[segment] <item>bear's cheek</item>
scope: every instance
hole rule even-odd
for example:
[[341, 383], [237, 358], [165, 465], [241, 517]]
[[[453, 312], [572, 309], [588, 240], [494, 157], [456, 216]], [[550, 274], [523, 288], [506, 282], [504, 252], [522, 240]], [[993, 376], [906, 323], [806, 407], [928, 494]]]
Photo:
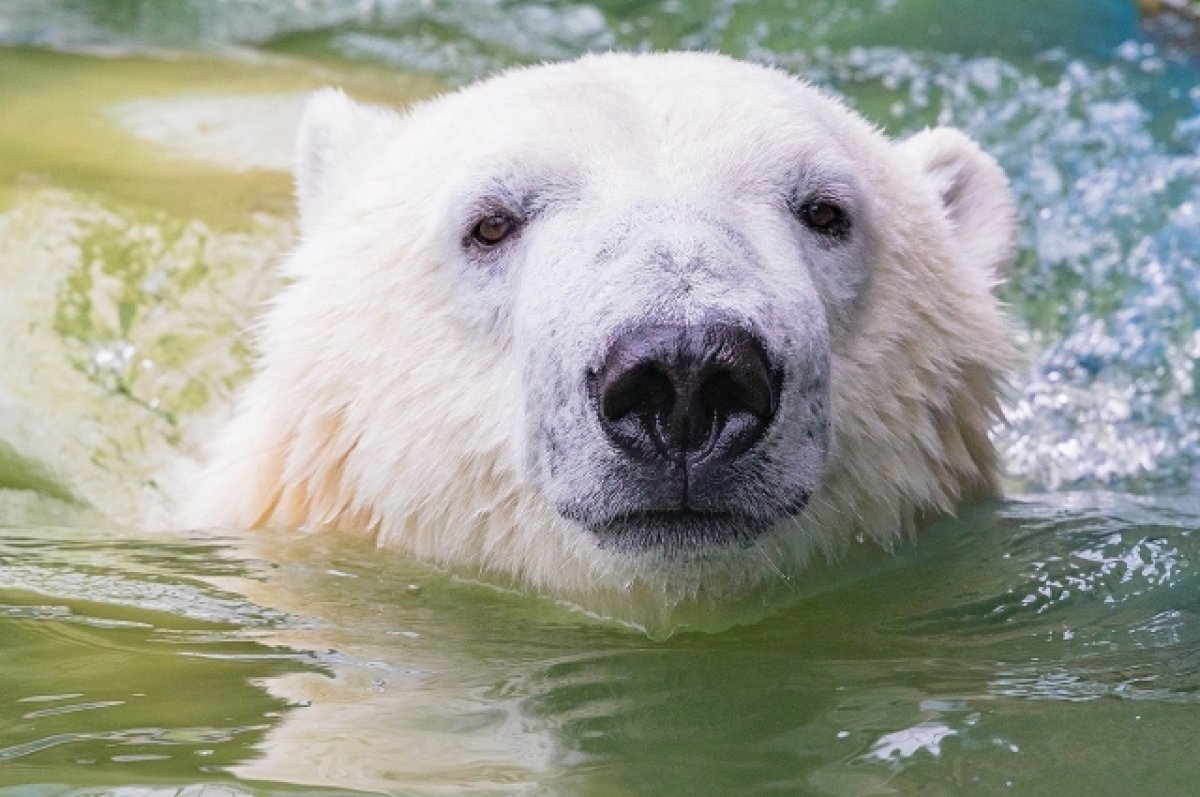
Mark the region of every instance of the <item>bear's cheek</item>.
[[858, 216], [852, 237], [845, 245], [833, 249], [812, 251], [810, 255], [814, 264], [812, 272], [814, 285], [820, 295], [834, 345], [853, 334], [864, 306], [864, 301], [879, 263], [889, 259], [884, 242], [876, 235], [871, 208], [863, 208]]
[[443, 260], [446, 265], [440, 276], [446, 283], [446, 289], [457, 317], [475, 334], [493, 340], [498, 337], [511, 339], [516, 305], [514, 298], [519, 271], [520, 252], [496, 253], [490, 256], [479, 257], [463, 250], [461, 246], [447, 247]]

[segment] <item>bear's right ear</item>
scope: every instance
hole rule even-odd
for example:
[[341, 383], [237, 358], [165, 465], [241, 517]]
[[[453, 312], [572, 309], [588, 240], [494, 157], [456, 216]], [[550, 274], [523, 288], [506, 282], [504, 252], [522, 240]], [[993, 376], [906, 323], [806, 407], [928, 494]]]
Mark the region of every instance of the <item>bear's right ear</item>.
[[327, 88], [318, 91], [306, 103], [298, 129], [294, 153], [294, 169], [301, 228], [307, 231], [322, 216], [332, 200], [337, 196], [355, 158], [361, 156], [365, 149], [374, 152], [373, 144], [398, 122], [398, 115], [386, 109], [357, 103], [339, 89]]
[[938, 127], [919, 132], [899, 143], [899, 147], [932, 184], [954, 233], [970, 264], [983, 268], [991, 280], [1000, 281], [1006, 276], [1016, 252], [1016, 212], [1015, 201], [1007, 177], [997, 162], [966, 135], [954, 128]]

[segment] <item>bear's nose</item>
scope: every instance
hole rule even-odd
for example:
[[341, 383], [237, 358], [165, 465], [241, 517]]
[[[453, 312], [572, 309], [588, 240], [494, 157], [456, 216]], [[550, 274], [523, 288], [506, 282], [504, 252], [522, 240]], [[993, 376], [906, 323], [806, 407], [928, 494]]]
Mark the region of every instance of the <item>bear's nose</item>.
[[591, 375], [591, 389], [601, 425], [611, 440], [625, 452], [645, 461], [664, 460], [684, 470], [707, 462], [729, 462], [748, 450], [762, 435], [775, 414], [779, 403], [781, 376], [772, 369], [764, 346], [753, 333], [736, 325], [714, 324], [699, 326], [654, 325], [637, 327], [620, 335], [611, 346], [600, 369]]

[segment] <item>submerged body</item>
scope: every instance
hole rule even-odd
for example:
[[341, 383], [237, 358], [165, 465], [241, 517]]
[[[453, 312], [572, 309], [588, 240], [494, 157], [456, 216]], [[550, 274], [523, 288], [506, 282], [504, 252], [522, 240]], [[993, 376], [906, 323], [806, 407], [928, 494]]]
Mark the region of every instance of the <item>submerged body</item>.
[[189, 524], [326, 528], [358, 533], [439, 564], [511, 576], [535, 587], [576, 595], [644, 589], [671, 599], [728, 595], [798, 571], [817, 550], [832, 553], [859, 534], [886, 542], [911, 531], [919, 517], [996, 490], [996, 460], [987, 432], [997, 413], [996, 386], [1011, 358], [1008, 323], [991, 292], [1013, 254], [1013, 205], [1005, 178], [994, 162], [957, 131], [936, 128], [895, 144], [836, 101], [782, 73], [708, 54], [596, 55], [577, 62], [517, 70], [397, 114], [323, 91], [309, 103], [296, 153], [303, 236], [284, 268], [290, 282], [263, 320], [260, 364], [194, 489]]

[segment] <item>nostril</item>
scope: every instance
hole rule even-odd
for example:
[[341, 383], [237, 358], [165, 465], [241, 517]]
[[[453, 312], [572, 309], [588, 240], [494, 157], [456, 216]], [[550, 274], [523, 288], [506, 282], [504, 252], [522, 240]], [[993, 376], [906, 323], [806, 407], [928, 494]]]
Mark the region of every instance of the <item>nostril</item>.
[[603, 418], [610, 422], [617, 422], [631, 415], [635, 415], [650, 418], [669, 414], [675, 402], [675, 390], [671, 378], [653, 364], [647, 362], [620, 374], [609, 383], [602, 387], [600, 407]]
[[704, 415], [722, 416], [728, 413], [729, 409], [738, 405], [737, 387], [731, 375], [722, 370], [711, 375], [701, 383], [698, 393], [698, 404], [701, 411]]
[[770, 373], [763, 367], [750, 372], [735, 372], [723, 369], [709, 376], [700, 387], [699, 401], [705, 411], [722, 419], [737, 413], [745, 413], [761, 420], [768, 420], [774, 415], [776, 396]]

